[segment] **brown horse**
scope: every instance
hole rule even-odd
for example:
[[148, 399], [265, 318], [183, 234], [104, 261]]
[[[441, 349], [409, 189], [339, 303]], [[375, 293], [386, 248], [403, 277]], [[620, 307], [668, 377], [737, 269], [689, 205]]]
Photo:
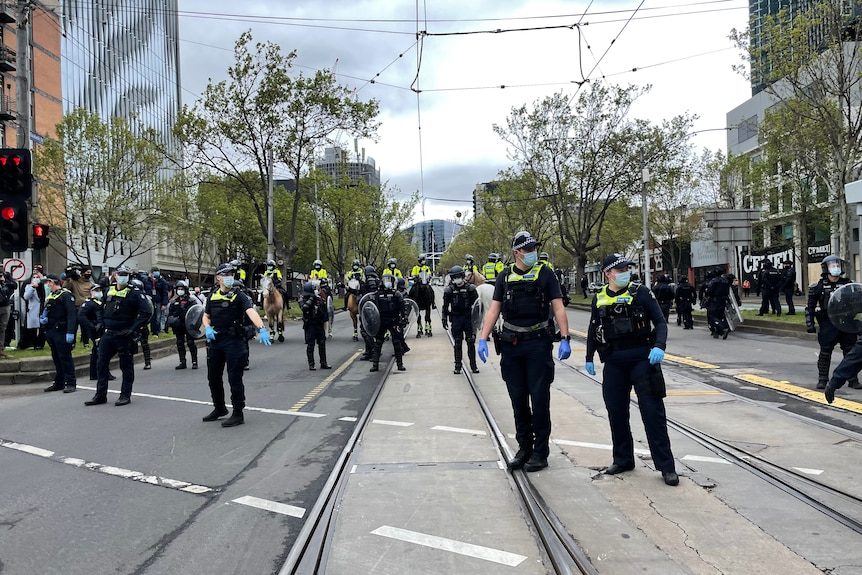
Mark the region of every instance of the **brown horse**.
[[467, 271], [465, 274], [465, 281], [477, 287], [486, 283], [486, 278], [481, 273], [477, 272]]
[[284, 342], [284, 302], [281, 294], [276, 288], [272, 280], [268, 277], [263, 277], [260, 283], [260, 287], [263, 294], [263, 306], [271, 334], [276, 328], [278, 335], [278, 342]]

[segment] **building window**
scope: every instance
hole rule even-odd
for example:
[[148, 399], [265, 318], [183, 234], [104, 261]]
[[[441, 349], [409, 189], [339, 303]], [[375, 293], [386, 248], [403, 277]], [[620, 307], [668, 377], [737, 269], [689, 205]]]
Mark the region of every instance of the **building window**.
[[737, 143], [741, 143], [758, 135], [758, 119], [757, 115], [755, 115], [741, 122], [737, 127], [738, 139]]

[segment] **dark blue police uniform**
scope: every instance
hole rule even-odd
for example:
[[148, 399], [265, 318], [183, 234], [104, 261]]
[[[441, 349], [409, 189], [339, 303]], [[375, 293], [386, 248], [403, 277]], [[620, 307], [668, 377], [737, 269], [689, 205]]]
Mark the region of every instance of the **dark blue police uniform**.
[[513, 406], [516, 434], [519, 450], [541, 459], [547, 459], [549, 452], [549, 441], [551, 430], [550, 407], [550, 388], [554, 379], [553, 338], [547, 328], [552, 300], [562, 298], [559, 281], [553, 271], [546, 265], [540, 262], [524, 273], [514, 265], [508, 267], [497, 277], [493, 299], [502, 305], [503, 328], [499, 335], [500, 367]]
[[475, 332], [472, 322], [472, 308], [478, 297], [478, 293], [474, 285], [463, 283], [459, 286], [452, 282], [444, 289], [442, 315], [444, 330], [451, 319], [451, 332], [455, 342], [454, 351], [454, 374], [460, 374], [462, 369], [463, 351], [462, 344], [466, 338], [468, 359], [472, 373], [479, 373], [476, 363]]
[[234, 413], [240, 414], [245, 406], [245, 396], [243, 378], [243, 372], [248, 360], [248, 348], [245, 342], [244, 318], [247, 310], [254, 308], [251, 299], [239, 289], [232, 289], [225, 294], [216, 288], [207, 298], [204, 313], [208, 315], [210, 325], [216, 332], [215, 339], [207, 343], [207, 363], [209, 387], [215, 410], [226, 414], [225, 393], [223, 382], [223, 373], [226, 366]]
[[612, 292], [607, 285], [593, 297], [587, 343], [586, 362], [592, 362], [597, 351], [604, 364], [602, 392], [610, 423], [613, 446], [613, 467], [616, 472], [635, 468], [634, 448], [630, 424], [630, 396], [633, 386], [638, 398], [638, 405], [643, 421], [652, 458], [657, 469], [664, 473], [676, 473], [667, 430], [665, 407], [663, 403], [664, 391], [651, 384], [651, 366], [648, 358], [651, 348], [666, 349], [667, 325], [658, 303], [650, 290], [642, 285], [630, 286], [618, 292]]
[[75, 334], [77, 330], [77, 311], [74, 304], [74, 297], [68, 289], [61, 288], [46, 295], [44, 314], [47, 316], [47, 322], [44, 326], [46, 340], [51, 350], [51, 354], [55, 369], [55, 373], [53, 385], [44, 391], [62, 390], [71, 392], [76, 390], [76, 379], [75, 368], [72, 356], [73, 343], [66, 343], [67, 334]]

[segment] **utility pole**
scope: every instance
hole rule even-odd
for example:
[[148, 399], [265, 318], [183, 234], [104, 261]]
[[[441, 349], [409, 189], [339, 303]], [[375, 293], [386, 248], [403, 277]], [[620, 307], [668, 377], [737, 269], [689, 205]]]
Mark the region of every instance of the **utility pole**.
[[18, 127], [16, 137], [16, 148], [30, 148], [30, 80], [29, 46], [31, 5], [29, 0], [18, 0], [17, 6], [16, 53], [16, 108], [18, 119]]
[[649, 171], [645, 166], [643, 162], [643, 157], [641, 154], [642, 178], [642, 212], [643, 234], [643, 247], [644, 273], [643, 282], [647, 287], [651, 287], [650, 265], [649, 230], [648, 223], [647, 183], [651, 180], [651, 175]]
[[273, 185], [273, 177], [274, 165], [272, 149], [268, 148], [267, 152], [268, 158], [268, 178], [267, 201], [267, 259], [271, 261], [274, 257], [274, 214]]

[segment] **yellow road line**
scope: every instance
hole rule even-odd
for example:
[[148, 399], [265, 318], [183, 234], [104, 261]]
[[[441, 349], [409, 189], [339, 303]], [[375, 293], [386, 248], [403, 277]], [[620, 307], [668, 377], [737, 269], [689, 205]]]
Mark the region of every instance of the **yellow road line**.
[[818, 403], [834, 407], [855, 413], [862, 414], [862, 403], [836, 398], [832, 404], [828, 404], [822, 390], [813, 390], [791, 384], [785, 381], [778, 381], [752, 374], [737, 374], [734, 378], [760, 386], [784, 392], [793, 395]]
[[718, 369], [720, 366], [696, 360], [686, 357], [678, 356], [670, 354], [666, 354], [665, 359], [672, 362], [686, 365], [703, 369]]
[[298, 402], [293, 405], [288, 411], [300, 411], [305, 405], [311, 401], [326, 389], [326, 387], [350, 366], [362, 352], [358, 351], [352, 356], [330, 375], [308, 393]]

